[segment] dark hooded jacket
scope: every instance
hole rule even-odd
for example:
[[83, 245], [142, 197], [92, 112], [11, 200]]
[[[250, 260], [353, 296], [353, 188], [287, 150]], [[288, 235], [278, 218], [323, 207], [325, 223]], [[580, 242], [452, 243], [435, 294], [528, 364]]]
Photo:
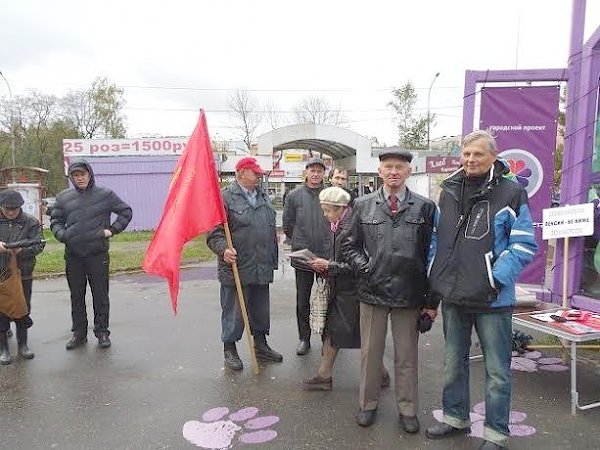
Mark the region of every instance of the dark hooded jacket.
[[[94, 173], [90, 165], [86, 160], [77, 159], [68, 168], [69, 178], [75, 187], [63, 191], [58, 194], [51, 213], [51, 230], [57, 239], [65, 244], [65, 254], [73, 254], [80, 257], [106, 252], [109, 250], [109, 240], [104, 235], [104, 230], [109, 229], [114, 235], [123, 231], [131, 221], [132, 215], [132, 208], [117, 196], [111, 189], [95, 185]], [[90, 175], [90, 181], [86, 189], [77, 188], [71, 176], [72, 171], [78, 167], [87, 170]], [[110, 223], [111, 213], [114, 213], [117, 217], [115, 221]]]

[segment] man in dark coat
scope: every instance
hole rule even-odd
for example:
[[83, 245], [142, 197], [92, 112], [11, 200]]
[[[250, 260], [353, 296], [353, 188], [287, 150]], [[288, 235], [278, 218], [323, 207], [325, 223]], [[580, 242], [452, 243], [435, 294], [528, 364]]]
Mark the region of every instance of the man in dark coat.
[[[312, 158], [306, 163], [305, 184], [294, 189], [288, 195], [284, 206], [282, 222], [284, 233], [291, 242], [291, 251], [307, 249], [320, 258], [328, 258], [331, 245], [331, 235], [329, 223], [323, 214], [319, 200], [319, 194], [323, 188], [323, 180], [325, 172], [325, 164], [321, 158]], [[300, 341], [295, 352], [299, 355], [304, 355], [310, 350], [310, 340], [311, 332], [309, 323], [310, 309], [310, 296], [315, 277], [315, 273], [307, 266], [292, 258], [292, 265], [295, 269], [297, 312], [297, 324]]]
[[406, 189], [405, 183], [411, 172], [411, 154], [407, 152], [389, 151], [380, 153], [379, 174], [383, 181], [383, 187], [374, 193], [356, 199], [352, 216], [350, 234], [343, 244], [343, 250], [346, 258], [360, 275], [359, 282], [361, 348], [361, 375], [357, 421], [359, 425], [367, 427], [374, 422], [378, 403], [383, 357], [389, 315], [391, 320], [395, 357], [395, 383], [396, 401], [400, 415], [400, 423], [406, 432], [416, 433], [420, 428], [417, 416], [418, 340], [417, 322], [423, 312], [435, 318], [436, 311], [426, 308], [427, 281], [426, 268], [433, 227], [435, 206], [433, 202]]
[[[25, 213], [20, 207], [25, 203], [20, 193], [11, 189], [2, 192], [0, 199], [0, 267], [6, 272], [10, 259], [16, 254], [17, 264], [21, 272], [21, 280], [28, 311], [31, 312], [32, 275], [35, 264], [36, 255], [42, 251], [45, 243], [42, 239], [41, 227], [39, 221], [34, 217]], [[18, 345], [18, 355], [25, 359], [33, 359], [35, 355], [28, 349], [28, 330], [33, 323], [28, 313], [26, 317], [16, 320], [16, 333]], [[4, 365], [12, 363], [12, 358], [9, 351], [6, 334], [9, 329], [10, 321], [7, 316], [0, 314], [0, 364]], [[32, 245], [8, 250], [4, 245], [18, 241], [24, 241], [37, 242]]]
[[534, 257], [537, 247], [526, 191], [520, 184], [506, 178], [509, 165], [497, 158], [497, 145], [493, 136], [484, 130], [477, 130], [464, 137], [461, 152], [462, 167], [443, 181], [439, 202], [439, 221], [437, 229], [437, 252], [430, 269], [430, 302], [436, 305], [443, 301], [442, 310], [445, 342], [444, 355], [443, 421], [427, 429], [426, 436], [435, 440], [470, 432], [469, 355], [472, 330], [476, 331], [483, 351], [485, 370], [485, 417], [481, 450], [505, 449], [510, 435], [509, 424], [511, 393], [511, 363], [513, 343], [512, 322], [512, 310], [515, 304], [515, 283], [524, 268]]
[[218, 268], [218, 277], [221, 284], [220, 292], [222, 333], [221, 337], [224, 347], [224, 363], [226, 367], [238, 371], [243, 369], [243, 363], [237, 352], [236, 343], [242, 338], [244, 327], [231, 265], [236, 261], [247, 309], [251, 331], [254, 338], [257, 359], [264, 361], [281, 362], [284, 358], [267, 344], [266, 337], [270, 331], [270, 309], [269, 284], [273, 282], [274, 272], [278, 265], [278, 246], [276, 234], [276, 214], [267, 195], [257, 186], [263, 173], [255, 158], [247, 157], [240, 160], [236, 166], [236, 181], [230, 186], [224, 189], [222, 194], [233, 242], [233, 249], [228, 248], [223, 226], [219, 226], [207, 235], [207, 245], [219, 257]]
[[[67, 351], [76, 348], [86, 342], [88, 325], [85, 301], [86, 286], [89, 281], [93, 299], [94, 317], [94, 332], [100, 348], [108, 348], [111, 344], [109, 337], [109, 238], [123, 231], [131, 221], [133, 209], [111, 190], [104, 187], [96, 186], [93, 171], [89, 163], [82, 159], [77, 159], [68, 167], [68, 175], [74, 187], [59, 193], [51, 213], [51, 229], [57, 240], [65, 244], [66, 275], [71, 294], [72, 318], [72, 337], [66, 344]], [[114, 222], [110, 223], [111, 213], [117, 216]]]

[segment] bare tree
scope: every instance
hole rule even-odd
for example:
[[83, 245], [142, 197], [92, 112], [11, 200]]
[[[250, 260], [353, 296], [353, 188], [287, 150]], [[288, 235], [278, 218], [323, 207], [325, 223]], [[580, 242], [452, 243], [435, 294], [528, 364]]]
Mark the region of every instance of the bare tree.
[[324, 97], [306, 97], [295, 106], [294, 110], [295, 118], [297, 123], [327, 124], [338, 125], [344, 122], [345, 119], [339, 108], [332, 107]]
[[283, 122], [282, 116], [280, 111], [279, 111], [277, 106], [271, 98], [265, 103], [264, 110], [265, 108], [265, 113], [269, 122], [270, 127], [274, 130], [282, 126]]
[[237, 89], [229, 96], [229, 108], [233, 111], [230, 115], [234, 123], [234, 128], [238, 130], [246, 146], [248, 151], [250, 151], [252, 142], [254, 139], [254, 134], [261, 122], [261, 117], [255, 110], [256, 102], [246, 90], [241, 89]]

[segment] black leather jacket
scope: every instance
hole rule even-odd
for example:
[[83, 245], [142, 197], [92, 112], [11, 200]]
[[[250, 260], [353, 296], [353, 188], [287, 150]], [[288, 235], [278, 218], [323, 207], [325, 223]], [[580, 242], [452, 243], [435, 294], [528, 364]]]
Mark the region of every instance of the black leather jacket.
[[356, 199], [350, 229], [344, 240], [343, 249], [346, 258], [360, 275], [359, 286], [360, 301], [375, 305], [395, 307], [414, 308], [425, 306], [428, 289], [426, 270], [427, 260], [433, 227], [435, 205], [432, 201], [407, 190], [405, 200], [400, 204], [398, 213], [393, 217], [381, 187], [377, 192]]

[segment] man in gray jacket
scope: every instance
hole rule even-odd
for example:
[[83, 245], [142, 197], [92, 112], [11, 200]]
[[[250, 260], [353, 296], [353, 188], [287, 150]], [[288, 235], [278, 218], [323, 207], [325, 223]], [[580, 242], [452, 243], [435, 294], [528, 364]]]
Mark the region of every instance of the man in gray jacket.
[[[77, 159], [69, 165], [68, 174], [74, 188], [67, 189], [58, 194], [51, 213], [51, 230], [57, 240], [65, 244], [66, 275], [71, 295], [72, 319], [72, 329], [73, 335], [66, 345], [67, 350], [75, 349], [86, 342], [88, 325], [85, 300], [86, 288], [88, 281], [92, 293], [94, 312], [94, 331], [100, 348], [107, 348], [111, 346], [109, 326], [109, 238], [123, 231], [132, 219], [132, 208], [109, 188], [96, 186], [92, 167], [85, 159]], [[115, 214], [116, 218], [111, 224], [111, 214]]]
[[243, 335], [244, 325], [239, 305], [231, 265], [236, 261], [249, 318], [251, 332], [254, 338], [257, 359], [264, 361], [281, 362], [284, 358], [267, 344], [266, 337], [270, 330], [270, 309], [269, 284], [273, 282], [273, 274], [278, 264], [278, 249], [276, 233], [276, 213], [267, 196], [258, 186], [263, 171], [254, 158], [247, 157], [240, 160], [236, 166], [236, 181], [222, 191], [223, 198], [233, 242], [233, 249], [228, 248], [223, 225], [219, 226], [207, 235], [207, 245], [219, 257], [218, 266], [218, 277], [221, 284], [220, 297], [222, 312], [221, 319], [222, 331], [221, 338], [224, 345], [224, 362], [226, 367], [238, 371], [244, 368], [236, 348], [236, 343]]
[[[323, 180], [325, 172], [325, 164], [321, 158], [312, 158], [307, 162], [305, 175], [306, 183], [290, 192], [286, 199], [283, 214], [283, 230], [285, 234], [292, 242], [291, 247], [292, 251], [307, 249], [318, 257], [328, 259], [330, 250], [332, 234], [328, 220], [324, 217], [319, 198], [319, 194], [323, 188]], [[311, 332], [309, 323], [310, 307], [310, 296], [315, 274], [310, 268], [292, 259], [292, 265], [295, 269], [297, 297], [297, 324], [300, 341], [296, 351], [299, 356], [307, 353], [310, 347], [310, 338]]]

